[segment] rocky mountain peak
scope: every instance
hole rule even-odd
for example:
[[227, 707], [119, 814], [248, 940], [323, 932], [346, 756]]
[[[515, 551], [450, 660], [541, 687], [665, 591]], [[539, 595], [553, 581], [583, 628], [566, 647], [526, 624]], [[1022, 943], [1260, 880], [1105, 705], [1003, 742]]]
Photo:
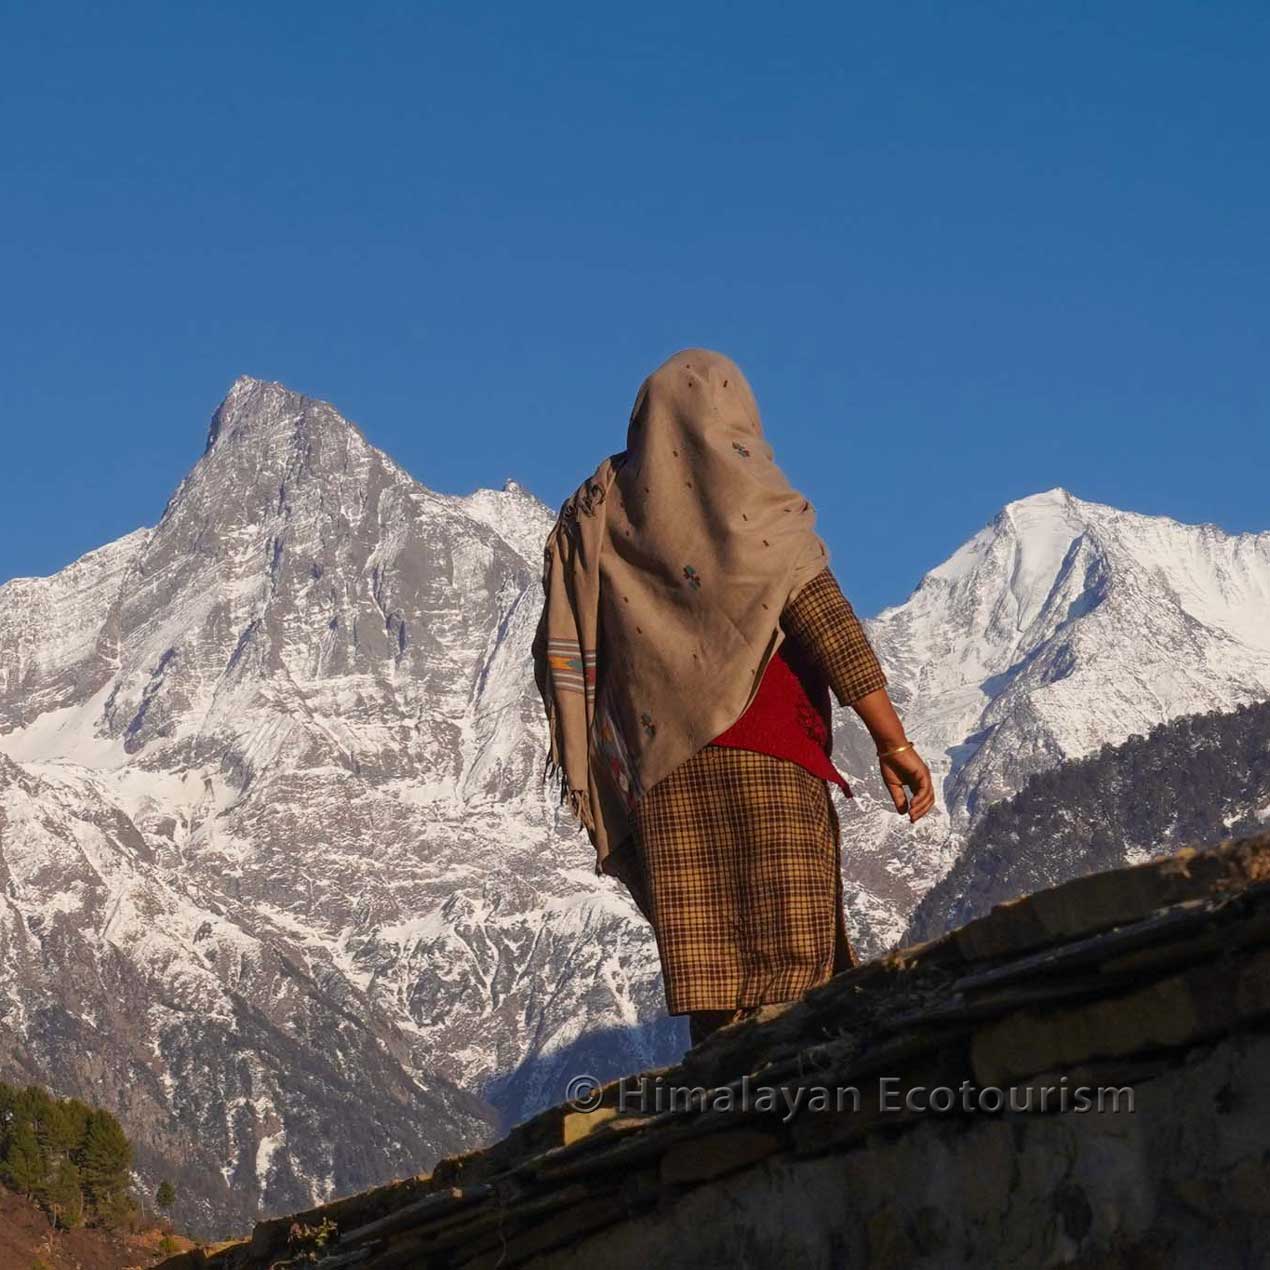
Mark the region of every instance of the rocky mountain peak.
[[1057, 486], [1012, 501], [1006, 505], [1005, 510], [1032, 508], [1061, 507], [1084, 502], [1063, 487]]
[[[233, 385], [212, 421], [209, 446], [173, 495], [158, 526], [100, 550], [51, 578], [0, 588], [0, 946], [26, 951], [19, 960], [0, 958], [0, 999], [28, 1001], [30, 1017], [92, 1018], [93, 1042], [54, 1030], [35, 1036], [20, 1012], [0, 1014], [0, 1075], [14, 1054], [79, 1093], [92, 1077], [76, 1060], [113, 1045], [112, 1071], [152, 1070], [152, 1119], [177, 1124], [177, 1106], [189, 1117], [163, 1146], [168, 1158], [198, 1158], [197, 1200], [203, 1221], [225, 1211], [219, 1166], [240, 1185], [245, 1204], [329, 1196], [395, 1159], [425, 1168], [441, 1149], [471, 1143], [492, 1109], [446, 1082], [474, 1091], [498, 1074], [498, 1108], [510, 1116], [553, 1080], [573, 1048], [538, 1062], [538, 1050], [569, 1039], [580, 1018], [612, 1030], [635, 1016], [650, 1018], [657, 960], [629, 910], [589, 871], [589, 845], [565, 824], [542, 779], [543, 713], [529, 669], [540, 596], [540, 556], [552, 513], [522, 487], [440, 495], [422, 486], [328, 405], [282, 385], [244, 376]], [[126, 1015], [113, 1014], [99, 966], [121, 957], [135, 970]], [[661, 1062], [671, 1026], [599, 1043]], [[346, 1077], [366, 1078], [397, 1123], [369, 1119]], [[365, 1142], [349, 1128], [333, 1130], [342, 1108], [368, 1126]], [[629, 965], [609, 962], [612, 948], [640, 950]], [[311, 1063], [295, 1056], [300, 1037], [313, 1041]]]
[[[949, 868], [978, 818], [997, 802], [1018, 792], [1030, 776], [1178, 717], [1264, 699], [1270, 688], [1270, 534], [1235, 534], [1090, 502], [1057, 487], [1007, 504], [988, 524], [928, 574], [905, 602], [887, 609], [867, 624], [908, 729], [936, 776], [939, 815], [926, 818], [913, 834], [891, 825], [883, 806], [872, 830], [859, 820], [854, 868], [876, 898], [878, 914], [908, 906]], [[869, 772], [867, 746], [847, 776]], [[839, 735], [846, 752], [854, 732], [844, 724]], [[878, 943], [899, 937], [894, 926]]]
[[353, 433], [361, 440], [360, 431], [328, 403], [293, 390], [281, 383], [244, 375], [238, 377], [212, 416], [204, 456], [235, 442], [253, 441], [258, 444], [274, 444], [289, 433]]

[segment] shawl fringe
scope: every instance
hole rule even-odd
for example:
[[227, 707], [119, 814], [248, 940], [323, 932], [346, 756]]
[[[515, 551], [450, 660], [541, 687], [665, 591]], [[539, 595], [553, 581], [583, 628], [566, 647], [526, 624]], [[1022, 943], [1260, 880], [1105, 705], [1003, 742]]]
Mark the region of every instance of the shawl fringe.
[[549, 697], [545, 701], [549, 738], [549, 752], [546, 758], [542, 779], [544, 784], [550, 784], [556, 793], [559, 805], [568, 805], [574, 820], [593, 834], [595, 827], [590, 811], [588, 790], [571, 787], [563, 760], [563, 743], [558, 731], [558, 717], [553, 700]]
[[563, 766], [549, 757], [546, 762], [543, 777], [543, 784], [550, 784], [558, 795], [559, 805], [568, 805], [575, 820], [589, 830], [594, 831], [594, 823], [589, 811], [589, 799], [586, 791], [570, 787]]

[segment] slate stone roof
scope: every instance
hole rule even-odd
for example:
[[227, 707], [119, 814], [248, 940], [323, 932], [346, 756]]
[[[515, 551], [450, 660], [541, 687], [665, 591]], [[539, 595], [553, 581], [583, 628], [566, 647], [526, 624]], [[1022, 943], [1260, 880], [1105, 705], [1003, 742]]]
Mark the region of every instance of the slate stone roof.
[[[645, 1105], [633, 1106], [638, 1075], [604, 1087], [593, 1110], [551, 1107], [485, 1150], [442, 1161], [433, 1172], [257, 1225], [250, 1237], [168, 1259], [165, 1270], [249, 1270], [290, 1264], [337, 1268], [573, 1266], [597, 1261], [609, 1270], [645, 1264], [661, 1222], [675, 1237], [654, 1263], [704, 1267], [745, 1229], [752, 1264], [953, 1264], [952, 1248], [990, 1264], [1023, 1222], [1036, 1226], [1033, 1264], [1114, 1266], [1115, 1241], [1172, 1241], [1203, 1259], [1204, 1220], [1185, 1225], [1185, 1213], [1235, 1204], [1225, 1238], [1238, 1240], [1240, 1213], [1262, 1225], [1270, 1210], [1270, 1105], [1259, 1104], [1231, 1129], [1243, 1145], [1231, 1148], [1216, 1121], [1239, 1054], [1258, 1071], [1270, 1007], [1270, 838], [1268, 834], [1083, 878], [1011, 902], [947, 935], [857, 967], [795, 1002], [718, 1032], [670, 1068], [644, 1074]], [[1102, 1204], [1097, 1171], [1070, 1170], [1034, 1217], [1026, 1216], [1026, 1135], [1002, 1126], [1042, 1126], [1052, 1136], [1078, 1112], [955, 1107], [945, 1115], [903, 1104], [906, 1091], [963, 1087], [1056, 1091], [1061, 1084], [1137, 1091], [1160, 1112], [1138, 1127], [1135, 1201]], [[1006, 1207], [986, 1224], [953, 1211], [999, 1181], [973, 1175], [991, 1157], [1021, 1207], [1016, 1221]], [[1065, 1140], [1073, 1159], [1126, 1140], [1126, 1121], [1105, 1118]], [[1221, 1046], [1232, 1046], [1209, 1106], [1185, 1103]], [[1166, 1128], [1176, 1141], [1197, 1144], [1167, 1160], [1145, 1145]], [[782, 1211], [748, 1216], [759, 1178]], [[857, 1090], [859, 1103], [814, 1105], [816, 1090]], [[927, 1155], [905, 1163], [895, 1153], [920, 1130]], [[1203, 1188], [1219, 1167], [1235, 1178], [1218, 1201]], [[926, 1175], [943, 1187], [944, 1205], [920, 1202]], [[824, 1186], [840, 1176], [857, 1179], [826, 1206]], [[1164, 1222], [1163, 1193], [1192, 1199]], [[775, 1104], [754, 1092], [779, 1090]]]

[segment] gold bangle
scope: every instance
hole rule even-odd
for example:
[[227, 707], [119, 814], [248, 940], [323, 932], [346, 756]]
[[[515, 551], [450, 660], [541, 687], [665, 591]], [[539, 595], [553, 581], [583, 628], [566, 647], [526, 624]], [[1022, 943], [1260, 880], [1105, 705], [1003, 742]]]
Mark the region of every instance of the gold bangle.
[[879, 750], [878, 754], [878, 758], [888, 758], [902, 752], [913, 748], [913, 743], [907, 741], [905, 744], [890, 750], [884, 752]]

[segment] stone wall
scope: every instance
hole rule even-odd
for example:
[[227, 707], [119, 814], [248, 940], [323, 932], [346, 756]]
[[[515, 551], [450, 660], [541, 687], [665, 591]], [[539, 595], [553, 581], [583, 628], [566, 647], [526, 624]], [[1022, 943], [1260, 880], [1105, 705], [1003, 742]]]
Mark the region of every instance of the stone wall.
[[527, 1264], [563, 1270], [654, 1266], [700, 1270], [704, 1267], [913, 1268], [958, 1266], [1203, 1267], [1213, 1270], [1270, 1264], [1270, 1080], [1270, 1037], [1237, 1037], [1194, 1051], [1180, 1064], [1135, 1087], [1135, 1110], [927, 1120], [906, 1132], [876, 1134], [854, 1149], [809, 1159], [782, 1152], [702, 1186], [667, 1190], [644, 1220], [618, 1222], [566, 1249], [535, 1258]]

